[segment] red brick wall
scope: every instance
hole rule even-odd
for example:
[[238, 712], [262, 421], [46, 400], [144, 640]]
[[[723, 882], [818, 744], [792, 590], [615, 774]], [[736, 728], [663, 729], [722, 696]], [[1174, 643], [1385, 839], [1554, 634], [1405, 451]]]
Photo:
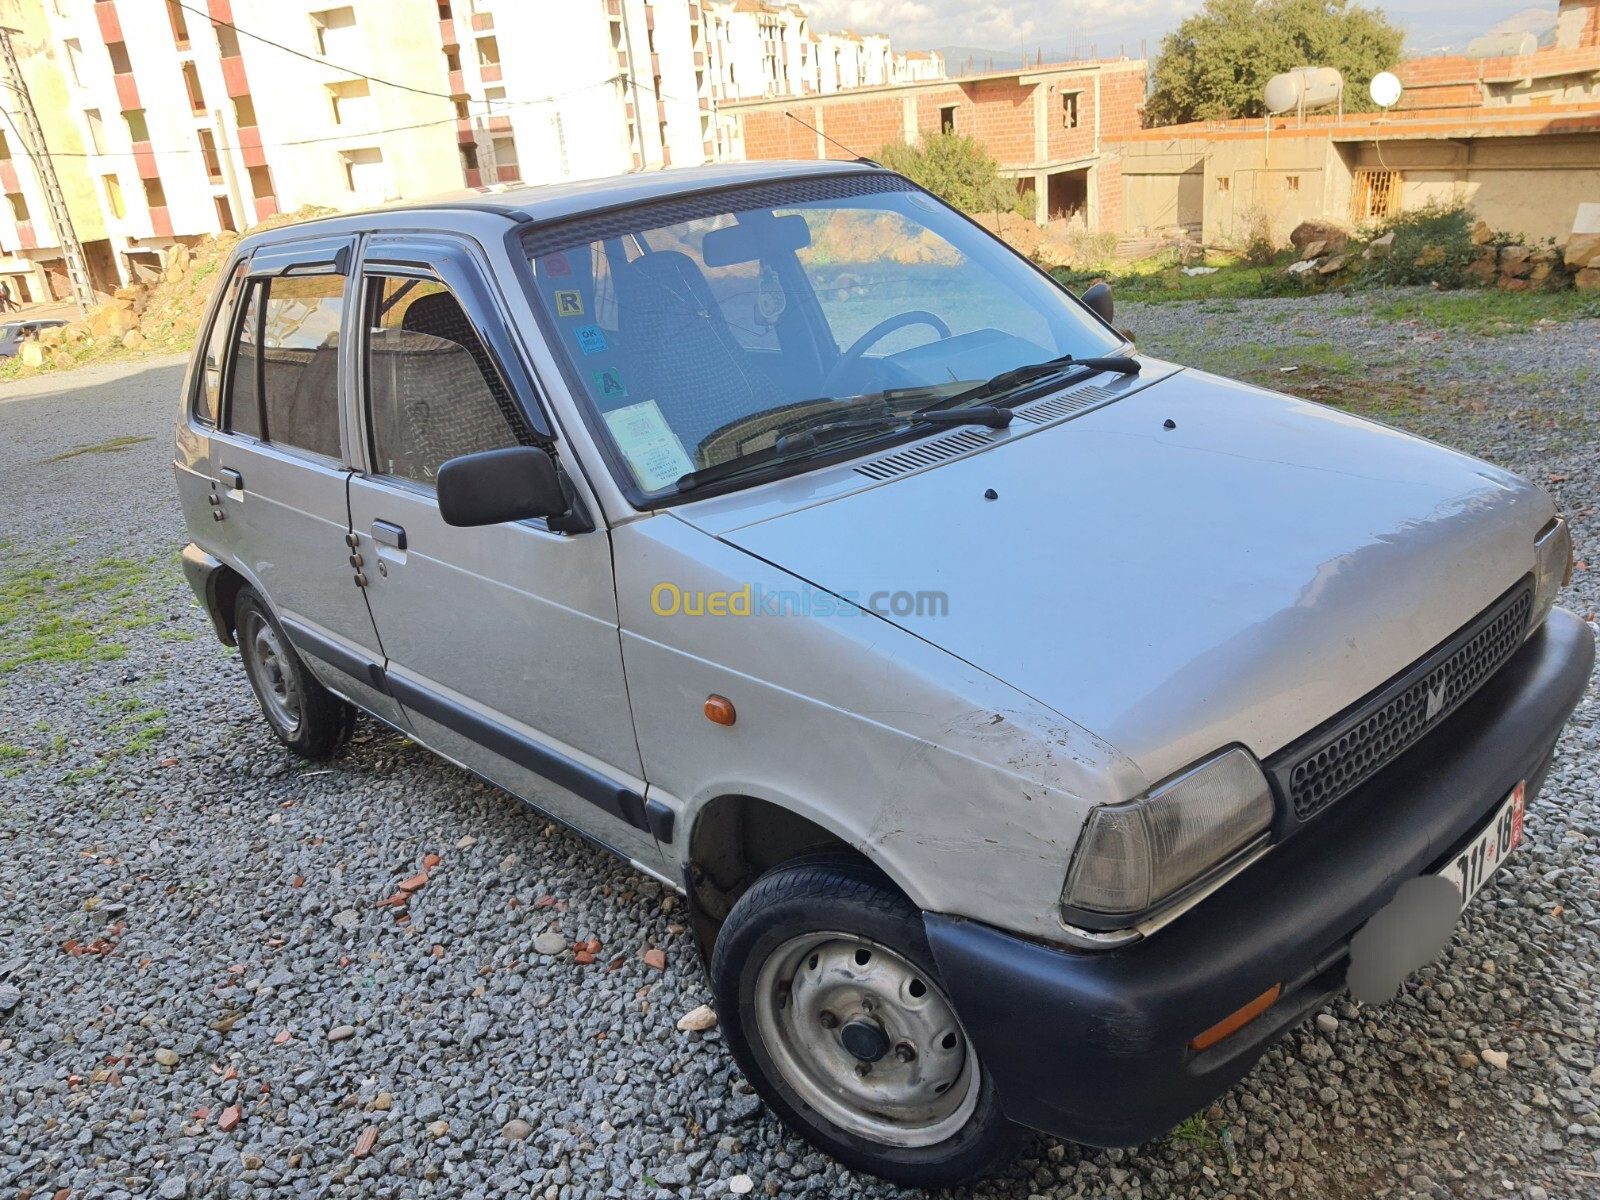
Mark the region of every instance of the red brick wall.
[[[905, 96], [914, 97], [916, 126], [919, 132], [937, 132], [941, 126], [941, 108], [956, 108], [955, 130], [980, 140], [1004, 167], [1035, 164], [1034, 93], [1036, 86], [1057, 89], [1046, 97], [1047, 155], [1052, 162], [1089, 157], [1094, 153], [1095, 115], [1095, 75], [1088, 73], [1065, 74], [1025, 84], [1014, 78], [978, 78], [934, 88], [897, 89], [857, 95], [839, 94], [783, 107], [743, 107], [745, 154], [751, 160], [816, 157], [816, 136], [785, 115], [791, 111], [860, 155], [874, 156], [885, 143], [905, 138]], [[1101, 138], [1117, 136], [1140, 127], [1144, 87], [1142, 70], [1118, 65], [1100, 74]], [[1078, 128], [1062, 126], [1060, 91], [1080, 91]], [[844, 149], [825, 143], [826, 157], [849, 158]]]
[[1122, 228], [1123, 190], [1121, 159], [1113, 156], [1103, 156], [1097, 164], [1099, 200], [1099, 228], [1103, 231], [1120, 232]]

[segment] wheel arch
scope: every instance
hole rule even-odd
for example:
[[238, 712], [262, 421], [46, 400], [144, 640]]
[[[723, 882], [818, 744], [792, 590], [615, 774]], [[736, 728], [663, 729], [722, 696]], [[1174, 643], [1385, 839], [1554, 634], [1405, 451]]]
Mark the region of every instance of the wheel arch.
[[915, 904], [916, 896], [892, 866], [868, 853], [857, 840], [785, 804], [744, 793], [728, 793], [711, 798], [696, 809], [688, 832], [684, 870], [691, 925], [703, 961], [708, 964], [716, 938], [733, 905], [763, 874], [787, 862], [819, 854], [854, 860], [875, 872]]

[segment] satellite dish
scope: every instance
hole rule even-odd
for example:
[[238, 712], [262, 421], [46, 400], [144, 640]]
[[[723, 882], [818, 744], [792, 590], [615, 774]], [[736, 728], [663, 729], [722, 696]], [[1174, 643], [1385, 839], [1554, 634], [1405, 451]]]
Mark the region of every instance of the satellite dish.
[[1369, 90], [1372, 100], [1383, 109], [1388, 109], [1398, 102], [1403, 92], [1403, 86], [1397, 76], [1390, 72], [1385, 71], [1378, 74], [1371, 81]]

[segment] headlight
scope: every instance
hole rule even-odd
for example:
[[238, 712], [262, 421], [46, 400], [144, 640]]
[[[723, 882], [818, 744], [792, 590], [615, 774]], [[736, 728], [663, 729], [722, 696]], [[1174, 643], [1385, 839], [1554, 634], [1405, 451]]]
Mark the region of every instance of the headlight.
[[1564, 518], [1557, 516], [1546, 525], [1536, 540], [1535, 586], [1534, 605], [1529, 632], [1538, 625], [1550, 611], [1560, 588], [1570, 582], [1573, 564], [1573, 546], [1570, 530]]
[[1237, 747], [1204, 762], [1131, 803], [1093, 809], [1071, 862], [1061, 900], [1067, 908], [1111, 914], [1141, 914], [1224, 862], [1267, 830], [1273, 818], [1273, 802], [1269, 784], [1252, 755]]

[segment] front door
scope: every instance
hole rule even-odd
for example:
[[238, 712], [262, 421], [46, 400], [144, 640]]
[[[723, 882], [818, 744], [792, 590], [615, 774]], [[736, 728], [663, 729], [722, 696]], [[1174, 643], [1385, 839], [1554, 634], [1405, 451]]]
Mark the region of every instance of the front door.
[[516, 361], [483, 266], [463, 243], [374, 238], [368, 247], [361, 287], [361, 367], [366, 468], [350, 481], [352, 527], [369, 562], [367, 596], [387, 661], [387, 682], [422, 741], [637, 862], [658, 867], [662, 858], [644, 819], [642, 771], [624, 682], [608, 534], [602, 530], [564, 535], [535, 520], [478, 528], [451, 528], [441, 520], [434, 488], [440, 463], [463, 454], [540, 442], [526, 414], [539, 412], [531, 383]]
[[225, 396], [211, 453], [212, 481], [221, 517], [218, 540], [282, 622], [292, 642], [324, 684], [392, 722], [403, 720], [397, 703], [376, 686], [378, 661], [368, 649], [375, 639], [358, 569], [347, 544], [350, 446], [344, 435], [340, 401], [341, 331], [351, 296], [349, 269], [355, 255], [353, 238], [320, 238], [258, 251], [246, 268], [238, 310], [233, 319], [221, 385]]

